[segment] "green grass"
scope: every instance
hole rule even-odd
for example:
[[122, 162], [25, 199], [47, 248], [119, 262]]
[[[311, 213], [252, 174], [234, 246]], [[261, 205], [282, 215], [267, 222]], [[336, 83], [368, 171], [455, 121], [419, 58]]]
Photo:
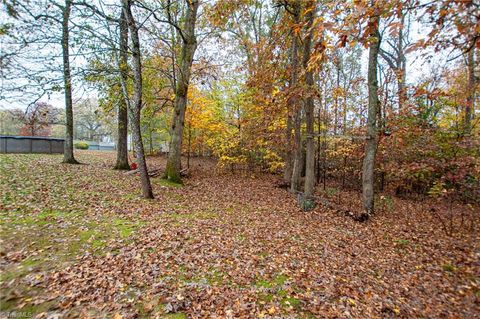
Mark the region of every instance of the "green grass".
[[273, 286], [272, 282], [269, 281], [264, 279], [260, 279], [256, 281], [254, 285], [257, 287], [262, 288], [272, 288]]
[[[18, 250], [25, 246], [31, 252], [35, 252], [36, 256], [26, 258], [17, 263], [9, 264], [2, 272], [0, 276], [0, 282], [4, 283], [12, 280], [16, 280], [15, 290], [23, 296], [29, 296], [31, 288], [21, 280], [26, 276], [61, 267], [75, 260], [75, 257], [87, 251], [93, 254], [105, 254], [110, 240], [128, 240], [143, 223], [117, 218], [112, 221], [105, 217], [85, 223], [81, 216], [71, 213], [67, 213], [60, 211], [45, 211], [37, 214], [19, 213], [11, 212], [1, 214], [1, 238], [8, 238], [15, 246], [14, 250]], [[5, 300], [8, 294], [2, 294], [0, 301], [3, 311], [15, 309], [19, 304], [26, 302], [19, 299]], [[34, 314], [40, 312], [45, 308], [40, 305], [31, 305], [27, 302], [21, 311], [30, 311]], [[65, 224], [61, 228], [59, 224]]]
[[442, 269], [447, 272], [453, 273], [453, 272], [457, 271], [457, 267], [454, 266], [454, 265], [447, 263], [442, 265]]
[[285, 297], [287, 298], [283, 298], [280, 302], [282, 306], [286, 307], [290, 307], [297, 308], [301, 305], [301, 301], [298, 299], [291, 297]]
[[[29, 311], [33, 316], [42, 312], [48, 312], [53, 305], [58, 306], [59, 299], [33, 305], [34, 300], [42, 299], [48, 295], [42, 285], [31, 287], [28, 282], [45, 279], [45, 273], [65, 268], [74, 263], [81, 263], [78, 257], [87, 254], [97, 257], [114, 252], [113, 243], [134, 244], [135, 236], [146, 224], [134, 215], [123, 215], [127, 206], [143, 208], [144, 202], [138, 193], [131, 190], [137, 182], [133, 179], [106, 168], [107, 161], [99, 163], [97, 159], [78, 158], [85, 163], [97, 163], [89, 165], [61, 165], [61, 155], [48, 156], [37, 154], [10, 155], [0, 155], [0, 190], [4, 209], [0, 213], [0, 235], [6, 244], [0, 251], [7, 253], [18, 252], [19, 258], [6, 264], [0, 276], [0, 287], [5, 288], [0, 297], [1, 311], [13, 311], [22, 304], [20, 311]], [[244, 204], [235, 204], [224, 209], [215, 202], [200, 209], [188, 203], [183, 192], [178, 189], [184, 185], [155, 177], [152, 181], [157, 187], [162, 186], [162, 194], [169, 204], [167, 213], [158, 214], [158, 220], [177, 227], [186, 227], [199, 221], [206, 221], [219, 218], [223, 214], [234, 214], [252, 209]], [[282, 274], [266, 278], [258, 278], [252, 289], [258, 289], [258, 300], [273, 301], [285, 307], [295, 307], [299, 304], [290, 288], [289, 278]], [[180, 269], [171, 281], [180, 286], [192, 283], [221, 287], [238, 285], [222, 267], [213, 267], [200, 271]], [[186, 318], [186, 313], [167, 313], [160, 300], [146, 306], [143, 300], [138, 300], [139, 317], [148, 318], [154, 314], [166, 318]], [[239, 233], [237, 240], [243, 243], [247, 238], [246, 234]], [[158, 211], [166, 211], [154, 202], [148, 202], [149, 207], [159, 207]], [[269, 253], [264, 251], [259, 254], [264, 260], [270, 258]], [[242, 288], [248, 288], [248, 284], [241, 282]], [[12, 281], [11, 289], [5, 284]]]
[[127, 238], [131, 236], [138, 228], [144, 225], [144, 223], [142, 222], [132, 222], [128, 220], [124, 219], [117, 218], [113, 220], [113, 225], [116, 229], [119, 234], [121, 238]]
[[278, 301], [283, 308], [292, 308], [299, 309], [301, 305], [301, 301], [299, 299], [295, 298], [289, 294], [285, 287], [289, 279], [286, 275], [280, 274], [271, 279], [259, 278], [253, 285], [260, 290], [257, 295], [258, 301], [262, 304], [269, 303], [274, 301]]
[[263, 278], [258, 279], [255, 283], [256, 288], [257, 287], [266, 288], [272, 288], [281, 287], [288, 281], [288, 277], [282, 274], [277, 276], [270, 280]]
[[231, 284], [231, 281], [227, 277], [229, 276], [223, 272], [216, 268], [212, 268], [205, 272], [196, 274], [192, 276], [193, 275], [186, 276], [186, 270], [182, 265], [177, 271], [176, 280], [182, 284], [191, 283], [197, 283], [206, 284], [212, 286], [218, 286]]
[[337, 188], [333, 187], [326, 187], [325, 191], [328, 197], [332, 197], [336, 195], [339, 191]]
[[[109, 252], [110, 243], [114, 241], [132, 241], [136, 232], [145, 225], [141, 220], [129, 219], [114, 214], [125, 205], [130, 205], [138, 202], [139, 198], [128, 193], [123, 182], [114, 186], [120, 178], [118, 172], [106, 169], [101, 172], [103, 178], [96, 180], [88, 173], [97, 168], [89, 165], [73, 166], [61, 164], [62, 155], [24, 154], [0, 154], [0, 188], [2, 209], [0, 213], [0, 235], [3, 242], [0, 251], [4, 253], [16, 253], [19, 257], [3, 266], [0, 276], [1, 293], [0, 302], [2, 311], [11, 311], [22, 305], [18, 311], [31, 312], [33, 316], [48, 309], [50, 302], [34, 305], [28, 300], [44, 293], [38, 288], [29, 286], [27, 278], [41, 278], [42, 273], [63, 268], [77, 261], [77, 257], [86, 253], [98, 255], [103, 255]], [[103, 214], [98, 214], [92, 204], [102, 207]], [[14, 289], [4, 284], [11, 282]]]
[[246, 237], [245, 235], [241, 234], [240, 234], [235, 237], [237, 241], [241, 242], [245, 241]]
[[[13, 247], [9, 248], [15, 251], [27, 249], [26, 257], [35, 252], [35, 257], [28, 257], [16, 263], [9, 264], [2, 272], [0, 276], [0, 283], [16, 280], [15, 290], [23, 296], [30, 296], [31, 288], [22, 279], [26, 276], [57, 268], [74, 261], [76, 257], [87, 251], [93, 254], [105, 255], [109, 240], [127, 240], [144, 224], [140, 221], [134, 222], [126, 219], [118, 218], [110, 219], [105, 216], [87, 222], [82, 214], [57, 210], [46, 210], [38, 213], [22, 211], [18, 212], [12, 211], [0, 213], [0, 229], [2, 238], [7, 238]], [[0, 302], [4, 311], [15, 309], [21, 303], [26, 303], [20, 299], [9, 299], [7, 292], [0, 297]], [[44, 309], [41, 304], [33, 306], [27, 302], [21, 311], [29, 311], [33, 314], [40, 312]]]
[[[50, 309], [54, 302], [45, 302], [37, 305], [29, 304], [28, 303], [20, 309], [16, 309], [17, 301], [19, 300], [14, 299], [3, 302], [0, 302], [0, 311], [9, 313], [12, 318], [33, 318], [37, 314], [44, 313]], [[28, 298], [24, 298], [23, 300], [28, 300]]]
[[402, 248], [409, 246], [411, 244], [409, 240], [402, 239], [398, 239], [394, 241], [396, 245]]
[[182, 313], [170, 313], [172, 314], [167, 314], [163, 315], [163, 318], [176, 319], [186, 319], [188, 318], [186, 314]]
[[179, 188], [183, 187], [183, 184], [179, 183], [166, 179], [160, 178], [162, 179], [153, 179], [154, 183], [157, 185], [163, 186], [166, 187]]

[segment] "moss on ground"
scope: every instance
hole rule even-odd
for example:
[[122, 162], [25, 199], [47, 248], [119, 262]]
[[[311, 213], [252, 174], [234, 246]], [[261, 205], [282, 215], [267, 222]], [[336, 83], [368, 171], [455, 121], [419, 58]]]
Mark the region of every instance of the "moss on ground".
[[[0, 278], [0, 286], [15, 280], [15, 293], [24, 297], [32, 295], [32, 288], [25, 280], [27, 275], [39, 276], [43, 272], [62, 267], [66, 264], [73, 262], [76, 257], [88, 251], [93, 254], [105, 255], [109, 240], [128, 240], [144, 223], [138, 221], [134, 222], [123, 218], [115, 218], [111, 221], [105, 216], [101, 218], [97, 217], [93, 220], [85, 221], [85, 216], [79, 213], [57, 210], [46, 210], [38, 213], [34, 212], [16, 211], [0, 212], [0, 225], [1, 239], [8, 243], [7, 251], [25, 251], [18, 262], [8, 264], [2, 271]], [[10, 311], [23, 304], [22, 311], [35, 314], [49, 308], [43, 304], [35, 305], [29, 303], [28, 298], [13, 298], [7, 289], [3, 289], [0, 299], [2, 311]]]
[[166, 187], [179, 188], [183, 187], [183, 184], [178, 182], [177, 182], [162, 178], [158, 179], [153, 179], [154, 183], [157, 185], [163, 186]]
[[173, 319], [186, 319], [187, 317], [187, 315], [183, 313], [172, 313], [170, 314], [166, 314], [162, 317], [164, 318]]
[[272, 278], [259, 278], [255, 281], [253, 285], [258, 290], [257, 297], [260, 304], [267, 304], [275, 301], [279, 303], [284, 309], [291, 308], [299, 309], [301, 305], [301, 301], [298, 299], [290, 295], [286, 289], [288, 284], [289, 279], [285, 274], [280, 274]]

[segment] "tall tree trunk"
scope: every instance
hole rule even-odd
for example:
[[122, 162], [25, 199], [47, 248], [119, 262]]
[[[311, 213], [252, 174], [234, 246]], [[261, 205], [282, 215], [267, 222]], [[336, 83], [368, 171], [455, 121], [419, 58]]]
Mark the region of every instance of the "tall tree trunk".
[[125, 16], [130, 33], [132, 42], [132, 66], [134, 82], [134, 89], [133, 104], [130, 110], [130, 112], [132, 119], [132, 130], [135, 148], [136, 157], [141, 179], [141, 184], [143, 196], [146, 198], [153, 198], [153, 194], [144, 153], [144, 148], [142, 139], [140, 122], [142, 103], [142, 73], [140, 44], [137, 26], [131, 11], [131, 0], [123, 0]]
[[293, 127], [294, 125], [294, 139], [293, 160], [293, 164], [291, 182], [291, 186], [290, 188], [292, 192], [296, 192], [300, 190], [300, 183], [303, 165], [302, 158], [302, 141], [301, 132], [302, 114], [300, 106], [294, 116]]
[[289, 113], [287, 116], [286, 131], [285, 135], [286, 139], [286, 147], [284, 155], [284, 161], [285, 163], [283, 175], [284, 184], [286, 185], [290, 185], [292, 173], [292, 148], [291, 150], [292, 144], [292, 132], [293, 124], [292, 117]]
[[[294, 142], [292, 155], [293, 157], [293, 164], [290, 185], [291, 192], [295, 192], [299, 190], [302, 167], [302, 156], [301, 133], [301, 107], [299, 106], [296, 89], [298, 84], [299, 64], [298, 57], [299, 35], [292, 31], [292, 35], [293, 37], [292, 42], [291, 65], [291, 72], [290, 89], [293, 90], [293, 95], [290, 99], [290, 108], [293, 113]], [[300, 1], [296, 1], [292, 4], [293, 8], [294, 24], [297, 25], [300, 23]]]
[[119, 101], [117, 118], [118, 122], [118, 129], [117, 146], [116, 163], [113, 169], [122, 170], [129, 170], [130, 166], [128, 160], [128, 110], [125, 101], [122, 97]]
[[468, 136], [471, 132], [471, 123], [474, 106], [475, 92], [475, 76], [474, 72], [475, 68], [474, 48], [473, 46], [467, 54], [468, 83], [467, 84], [467, 98], [465, 107], [464, 128], [464, 134]]
[[191, 125], [189, 125], [188, 130], [188, 143], [187, 160], [187, 169], [191, 168], [190, 167], [191, 148], [191, 144], [192, 132]]
[[361, 217], [362, 220], [367, 220], [374, 212], [374, 181], [375, 159], [377, 147], [377, 116], [379, 108], [378, 85], [377, 74], [379, 49], [381, 40], [378, 28], [380, 20], [378, 16], [376, 17], [371, 17], [369, 23], [371, 23], [375, 30], [370, 34], [371, 41], [369, 51], [368, 74], [368, 108], [367, 129], [367, 133], [365, 145], [365, 154], [363, 162], [362, 182], [363, 194], [363, 206], [364, 210]]
[[69, 59], [69, 20], [72, 4], [71, 0], [66, 0], [63, 10], [62, 29], [62, 38], [61, 42], [62, 46], [63, 62], [63, 73], [64, 81], [65, 99], [66, 121], [66, 132], [64, 148], [64, 154], [63, 163], [78, 164], [78, 161], [75, 159], [73, 151], [73, 112], [72, 89], [71, 73]]
[[406, 59], [404, 51], [404, 31], [403, 31], [405, 23], [405, 14], [402, 9], [401, 14], [401, 27], [398, 34], [397, 51], [398, 49], [397, 64], [397, 68], [396, 72], [398, 93], [399, 109], [400, 110], [402, 109], [407, 99], [407, 93], [405, 84], [406, 80]]
[[171, 140], [170, 144], [167, 164], [164, 176], [167, 179], [176, 182], [181, 182], [181, 178], [180, 174], [181, 168], [181, 156], [185, 115], [187, 100], [187, 96], [192, 64], [197, 44], [195, 33], [195, 27], [199, 2], [198, 0], [188, 0], [187, 5], [186, 18], [182, 38], [183, 41], [180, 65], [180, 71], [176, 87], [173, 118], [171, 132]]
[[394, 53], [390, 53], [384, 50], [380, 49], [379, 53], [384, 59], [395, 74], [397, 83], [398, 107], [399, 111], [402, 109], [408, 98], [407, 94], [406, 81], [406, 67], [405, 44], [405, 32], [404, 34], [406, 12], [401, 9], [400, 23], [401, 25], [398, 34], [396, 38], [395, 43], [389, 42], [390, 46], [394, 49]]
[[319, 184], [320, 182], [320, 177], [321, 165], [320, 167], [321, 159], [321, 142], [322, 122], [322, 118], [321, 113], [322, 115], [323, 103], [322, 101], [323, 99], [321, 86], [319, 90], [320, 95], [318, 101], [319, 99], [319, 105], [317, 117], [318, 134], [317, 135], [317, 154], [318, 152], [316, 164], [317, 165], [316, 170], [316, 183]]
[[[116, 163], [114, 169], [127, 170], [130, 168], [128, 161], [128, 106], [126, 102], [126, 97], [128, 100], [128, 96], [123, 96], [119, 99], [118, 112], [118, 129], [117, 150]], [[124, 9], [122, 10], [119, 22], [119, 40], [120, 44], [119, 53], [119, 65], [118, 67], [121, 75], [122, 87], [127, 80], [128, 74], [128, 59], [127, 55], [128, 47], [128, 26], [125, 17]]]
[[153, 132], [152, 123], [150, 120], [148, 124], [149, 142], [149, 153], [151, 156], [154, 152], [153, 141]]
[[[314, 196], [315, 178], [315, 153], [314, 130], [314, 103], [312, 94], [309, 92], [304, 104], [306, 121], [306, 159], [305, 182], [305, 200], [309, 202], [308, 208], [313, 208], [314, 203], [313, 194]], [[315, 10], [311, 10], [306, 14], [307, 24], [306, 26], [308, 34], [304, 41], [303, 65], [305, 72], [305, 82], [309, 91], [313, 90], [314, 82], [312, 71], [308, 69], [308, 63], [310, 59], [311, 49], [311, 44], [313, 35], [311, 30], [315, 14]], [[305, 204], [304, 208], [308, 207]], [[314, 3], [310, 5], [315, 5]]]
[[[338, 94], [339, 96], [340, 82], [340, 74], [342, 65], [341, 64], [341, 58], [339, 53], [337, 50], [336, 57], [338, 59], [335, 63], [336, 71], [336, 87], [335, 98], [334, 123], [334, 135], [337, 135], [338, 131], [339, 115], [339, 99]], [[336, 141], [335, 143], [335, 150], [336, 148]]]
[[326, 182], [328, 166], [327, 163], [327, 152], [328, 144], [327, 140], [328, 126], [328, 118], [329, 110], [327, 98], [327, 85], [325, 85], [323, 94], [322, 95], [324, 99], [323, 104], [324, 105], [323, 112], [323, 126], [322, 135], [323, 139], [322, 144], [323, 170], [322, 175], [323, 189], [326, 190]]

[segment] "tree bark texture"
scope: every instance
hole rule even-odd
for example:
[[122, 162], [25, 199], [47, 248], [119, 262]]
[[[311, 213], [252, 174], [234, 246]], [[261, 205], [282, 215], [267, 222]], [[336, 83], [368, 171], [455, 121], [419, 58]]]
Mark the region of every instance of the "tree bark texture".
[[472, 127], [471, 123], [474, 106], [475, 92], [476, 83], [475, 82], [475, 76], [474, 72], [475, 68], [474, 48], [473, 46], [467, 54], [468, 83], [467, 84], [467, 98], [465, 107], [464, 126], [464, 134], [468, 136], [471, 132]]
[[197, 42], [195, 34], [195, 28], [199, 4], [199, 0], [191, 0], [187, 2], [187, 7], [184, 28], [182, 34], [183, 41], [181, 54], [180, 67], [175, 93], [174, 110], [171, 131], [171, 139], [167, 163], [164, 178], [176, 182], [181, 182], [181, 178], [180, 174], [181, 168], [181, 158], [183, 137], [185, 114], [187, 103], [187, 97], [192, 65], [195, 52], [197, 46]]
[[153, 194], [145, 158], [143, 142], [141, 134], [141, 129], [140, 122], [142, 103], [142, 72], [140, 44], [137, 26], [131, 11], [131, 0], [123, 0], [125, 15], [132, 42], [131, 48], [132, 52], [132, 66], [134, 87], [133, 102], [130, 111], [132, 122], [132, 130], [136, 156], [138, 167], [140, 173], [142, 193], [145, 198], [153, 198]]
[[366, 219], [374, 213], [374, 181], [375, 159], [377, 147], [377, 115], [379, 108], [378, 85], [377, 73], [378, 63], [378, 57], [381, 39], [378, 28], [379, 22], [379, 17], [371, 17], [370, 21], [374, 26], [374, 31], [370, 34], [371, 41], [369, 50], [368, 75], [368, 104], [367, 127], [367, 133], [365, 145], [365, 153], [363, 163], [362, 185], [363, 193], [363, 210], [364, 219]]
[[[297, 90], [299, 70], [298, 52], [299, 42], [299, 35], [293, 31], [291, 62], [291, 76], [290, 87], [293, 91], [293, 95], [290, 99], [290, 105], [289, 109], [293, 111], [293, 128], [294, 132], [293, 141], [293, 150], [292, 154], [293, 158], [292, 174], [290, 184], [290, 188], [293, 193], [299, 191], [302, 165], [301, 125], [301, 121], [302, 111], [299, 105], [299, 101], [296, 90]], [[300, 22], [300, 2], [296, 0], [293, 4], [294, 25], [298, 25]]]
[[[117, 151], [115, 169], [124, 170], [128, 170], [130, 167], [128, 161], [128, 108], [125, 97], [119, 98], [117, 122], [118, 139], [117, 140]], [[119, 22], [119, 40], [120, 44], [119, 53], [119, 69], [122, 79], [125, 83], [128, 76], [128, 59], [127, 55], [128, 49], [128, 26], [125, 17], [124, 11], [122, 10]]]
[[[305, 199], [313, 203], [314, 203], [313, 197], [315, 184], [315, 152], [314, 129], [314, 101], [311, 92], [305, 99], [304, 104], [306, 123], [306, 158], [305, 181], [304, 194], [305, 192]], [[305, 83], [309, 91], [313, 90], [314, 82], [312, 71], [308, 69], [308, 65], [311, 53], [311, 44], [313, 35], [311, 30], [315, 14], [315, 10], [311, 10], [306, 14], [307, 23], [306, 27], [308, 32], [307, 36], [304, 40], [303, 66], [305, 70]]]
[[72, 5], [71, 0], [66, 0], [63, 8], [62, 23], [62, 40], [61, 40], [63, 60], [63, 72], [65, 96], [66, 126], [66, 131], [64, 149], [64, 154], [63, 163], [78, 164], [78, 161], [75, 159], [73, 149], [73, 112], [72, 89], [72, 85], [69, 55], [69, 21]]

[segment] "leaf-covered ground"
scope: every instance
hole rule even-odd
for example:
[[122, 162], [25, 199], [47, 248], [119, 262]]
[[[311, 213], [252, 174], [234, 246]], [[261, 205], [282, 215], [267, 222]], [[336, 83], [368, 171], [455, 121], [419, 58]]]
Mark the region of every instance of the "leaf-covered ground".
[[[221, 172], [210, 160], [194, 159], [192, 172], [184, 186], [168, 183], [158, 178], [152, 179], [156, 200], [144, 200], [139, 197], [138, 177], [111, 170], [115, 154], [106, 152], [81, 152], [76, 155], [85, 165], [61, 165], [61, 156], [43, 155], [0, 155], [1, 229], [1, 305], [0, 318], [15, 315], [46, 317], [138, 318], [316, 318], [480, 318], [480, 253], [478, 232], [470, 231], [467, 223], [477, 222], [478, 215], [469, 214], [462, 232], [446, 236], [437, 217], [430, 212], [428, 204], [388, 197], [384, 202], [380, 213], [368, 223], [359, 223], [321, 207], [307, 213], [299, 211], [295, 197], [277, 186], [277, 177], [269, 175]], [[357, 196], [330, 188], [322, 195], [347, 204]], [[150, 158], [150, 166], [164, 167], [164, 158]]]

